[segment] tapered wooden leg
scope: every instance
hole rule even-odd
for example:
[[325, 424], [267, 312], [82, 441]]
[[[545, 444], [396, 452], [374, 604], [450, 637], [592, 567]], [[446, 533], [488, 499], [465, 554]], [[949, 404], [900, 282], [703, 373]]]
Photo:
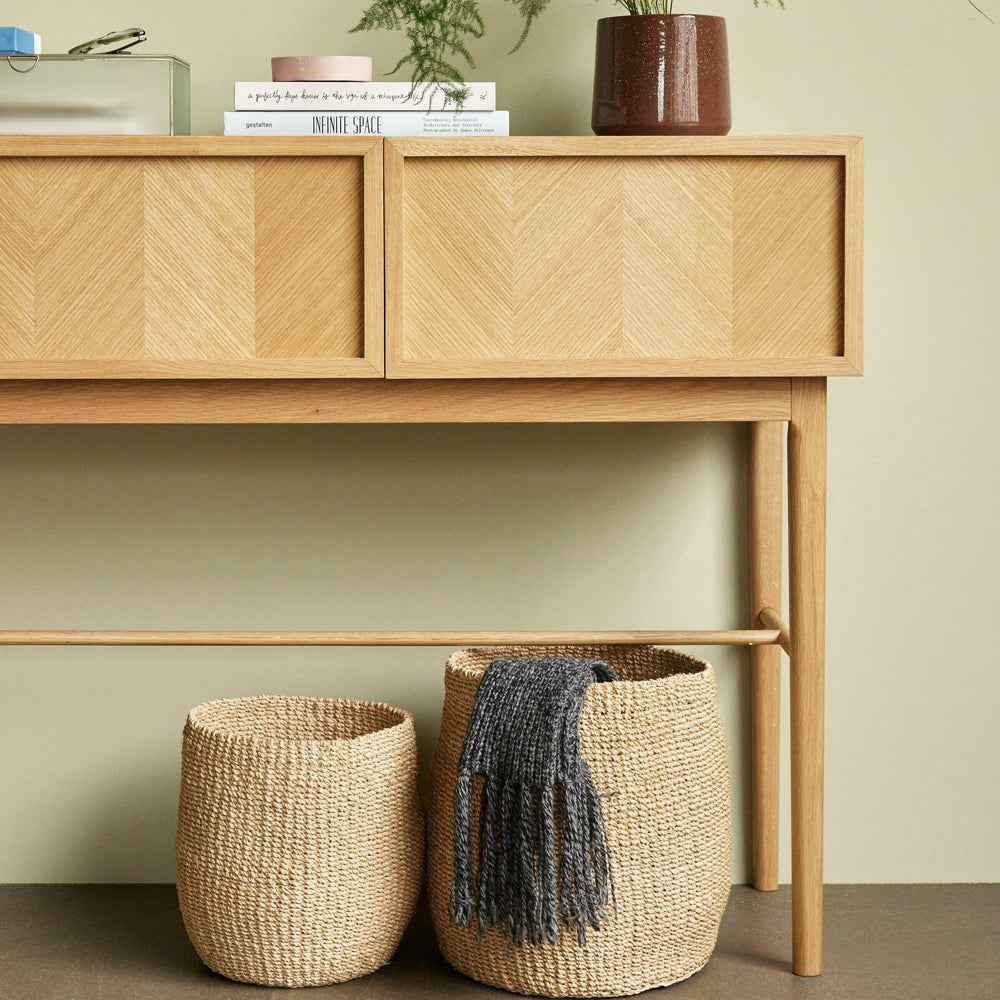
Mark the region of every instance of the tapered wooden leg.
[[790, 701], [793, 936], [793, 972], [806, 976], [819, 975], [822, 967], [824, 700], [826, 508], [826, 380], [821, 378], [792, 379], [791, 410], [788, 438], [790, 633]]
[[[751, 742], [753, 886], [759, 890], [776, 890], [778, 885], [778, 855], [781, 653], [779, 646], [758, 645], [751, 647]], [[770, 607], [781, 613], [784, 423], [769, 421], [751, 423], [749, 443], [749, 514], [751, 627], [762, 627], [757, 617], [763, 608]]]

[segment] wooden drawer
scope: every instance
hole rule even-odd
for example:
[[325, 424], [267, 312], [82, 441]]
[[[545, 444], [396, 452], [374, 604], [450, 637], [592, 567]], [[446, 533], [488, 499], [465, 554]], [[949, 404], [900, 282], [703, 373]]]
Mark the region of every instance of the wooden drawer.
[[381, 140], [99, 139], [10, 139], [0, 143], [0, 378], [198, 378], [380, 376], [383, 370], [383, 253]]
[[861, 144], [857, 139], [587, 139], [387, 140], [385, 149], [387, 242], [386, 303], [387, 374], [391, 377], [832, 375], [861, 373]]

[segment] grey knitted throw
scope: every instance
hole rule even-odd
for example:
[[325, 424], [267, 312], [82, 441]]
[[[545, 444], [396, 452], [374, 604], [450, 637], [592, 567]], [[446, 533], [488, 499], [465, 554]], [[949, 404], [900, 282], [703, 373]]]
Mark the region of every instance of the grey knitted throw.
[[[614, 670], [601, 660], [564, 657], [509, 657], [492, 660], [480, 682], [458, 765], [459, 773], [454, 795], [454, 867], [450, 916], [457, 925], [472, 927], [481, 935], [487, 926], [498, 925], [513, 944], [556, 942], [563, 927], [573, 930], [582, 946], [588, 928], [598, 929], [613, 889], [600, 797], [580, 751], [579, 719], [586, 690], [591, 683], [616, 680]], [[472, 826], [473, 775], [482, 775], [478, 830], [474, 838]], [[474, 840], [478, 846], [475, 870], [473, 864]]]

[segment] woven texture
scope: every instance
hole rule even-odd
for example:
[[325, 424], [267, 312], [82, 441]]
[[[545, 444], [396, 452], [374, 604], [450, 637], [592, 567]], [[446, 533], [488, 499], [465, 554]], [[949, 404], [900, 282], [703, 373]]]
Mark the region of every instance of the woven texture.
[[[491, 925], [501, 927], [511, 943], [557, 941], [562, 929], [572, 929], [583, 945], [588, 929], [598, 930], [613, 892], [600, 798], [579, 747], [579, 716], [590, 684], [616, 680], [613, 670], [600, 660], [563, 657], [502, 657], [490, 662], [477, 689], [472, 716], [467, 726], [454, 795], [454, 871], [450, 917], [457, 924], [482, 930]], [[473, 795], [473, 775], [481, 776], [481, 796]], [[474, 802], [479, 814], [479, 827], [473, 832], [471, 814]]]
[[413, 912], [422, 881], [424, 849], [424, 820], [418, 794], [415, 733], [412, 715], [386, 705], [326, 699], [263, 697], [209, 702], [192, 710], [184, 728], [181, 787], [176, 848], [178, 896], [187, 933], [206, 966], [232, 979], [273, 986], [309, 986], [336, 983], [375, 971], [390, 959]]
[[[459, 972], [487, 984], [530, 995], [584, 997], [628, 995], [688, 978], [709, 960], [730, 889], [730, 799], [728, 767], [712, 666], [671, 650], [639, 646], [520, 647], [464, 650], [452, 655], [447, 662], [441, 732], [432, 763], [432, 790], [428, 829], [428, 892], [438, 943], [446, 959]], [[602, 800], [615, 889], [615, 909], [581, 947], [572, 934], [563, 934], [558, 942], [512, 947], [496, 927], [488, 927], [482, 935], [451, 923], [449, 912], [453, 867], [453, 797], [459, 757], [479, 682], [490, 661], [501, 656], [572, 656], [599, 659], [611, 665], [620, 680], [589, 687], [580, 717], [580, 747]]]

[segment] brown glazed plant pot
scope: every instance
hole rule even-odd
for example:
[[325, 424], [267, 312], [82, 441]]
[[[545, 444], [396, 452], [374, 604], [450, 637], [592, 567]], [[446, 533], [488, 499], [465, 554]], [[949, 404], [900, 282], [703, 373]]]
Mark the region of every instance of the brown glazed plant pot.
[[706, 15], [672, 14], [664, 15], [631, 15], [598, 19], [597, 31], [592, 128], [597, 135], [725, 135], [731, 130], [731, 115], [726, 27], [724, 18]]

